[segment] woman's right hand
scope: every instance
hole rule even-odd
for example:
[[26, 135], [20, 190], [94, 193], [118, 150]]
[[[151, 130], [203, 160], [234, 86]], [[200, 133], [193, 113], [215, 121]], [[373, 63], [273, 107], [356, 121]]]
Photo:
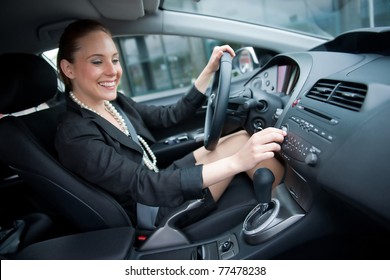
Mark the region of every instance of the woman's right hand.
[[271, 127], [263, 130], [252, 135], [242, 148], [235, 154], [231, 156], [231, 159], [236, 166], [236, 168], [242, 172], [249, 170], [253, 168], [258, 164], [263, 161], [269, 159], [273, 157], [275, 152], [280, 151], [281, 147], [280, 144], [283, 142], [284, 138], [287, 134], [286, 132], [280, 129]]

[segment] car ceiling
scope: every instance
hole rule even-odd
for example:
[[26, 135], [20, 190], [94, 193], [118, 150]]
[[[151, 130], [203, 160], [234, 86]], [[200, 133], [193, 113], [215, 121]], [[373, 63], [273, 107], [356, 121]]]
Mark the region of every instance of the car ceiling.
[[[0, 33], [3, 39], [0, 48], [0, 52], [40, 52], [43, 50], [53, 48], [64, 28], [73, 20], [81, 18], [89, 18], [98, 20], [110, 27], [117, 21], [133, 21], [146, 15], [155, 13], [159, 6], [160, 0], [68, 0], [64, 1], [42, 0], [7, 0], [2, 2], [2, 6], [0, 12]], [[11, 40], [4, 42], [5, 38], [11, 38]]]
[[219, 18], [209, 18], [196, 15], [178, 13], [159, 9], [161, 0], [69, 0], [63, 1], [41, 0], [5, 0], [0, 11], [0, 37], [5, 38], [10, 38], [10, 40], [2, 40], [0, 47], [0, 53], [13, 52], [25, 52], [39, 54], [44, 51], [52, 49], [57, 47], [59, 38], [66, 26], [73, 20], [87, 18], [98, 20], [107, 26], [114, 36], [126, 34], [171, 34], [219, 39], [223, 41], [227, 38], [240, 43], [272, 50], [276, 52], [300, 51], [310, 49], [323, 43], [324, 39], [284, 31], [264, 26], [258, 26], [241, 22], [232, 22]]

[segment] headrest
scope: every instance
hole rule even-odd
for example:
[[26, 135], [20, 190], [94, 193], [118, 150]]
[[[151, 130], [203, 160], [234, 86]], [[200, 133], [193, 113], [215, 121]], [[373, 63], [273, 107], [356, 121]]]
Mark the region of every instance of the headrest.
[[57, 91], [57, 77], [56, 72], [52, 66], [41, 57], [31, 54], [17, 53], [0, 54], [0, 113], [7, 114], [16, 112], [35, 107], [45, 102], [54, 97]]

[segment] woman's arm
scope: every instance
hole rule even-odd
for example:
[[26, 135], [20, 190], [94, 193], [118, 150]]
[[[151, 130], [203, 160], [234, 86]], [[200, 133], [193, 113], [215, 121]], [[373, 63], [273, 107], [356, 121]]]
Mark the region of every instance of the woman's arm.
[[230, 156], [217, 161], [204, 165], [202, 173], [203, 179], [203, 187], [207, 187], [215, 184], [225, 179], [233, 176], [241, 172], [247, 171], [255, 167], [259, 163], [270, 158], [274, 157], [274, 152], [280, 151], [280, 143], [283, 142], [286, 132], [276, 128], [267, 128], [260, 132], [253, 134], [243, 147], [236, 153]]
[[[129, 141], [128, 145], [111, 136], [103, 129], [99, 128], [93, 119], [85, 118], [69, 113], [61, 123], [58, 129], [55, 143], [59, 159], [63, 165], [76, 174], [106, 190], [121, 203], [125, 203], [130, 199], [147, 205], [175, 207], [190, 199], [202, 198], [201, 166], [196, 166], [184, 170], [178, 169], [166, 170], [156, 173], [142, 165], [142, 152], [130, 146], [131, 140], [124, 137], [125, 141]], [[182, 180], [186, 177], [192, 180]]]

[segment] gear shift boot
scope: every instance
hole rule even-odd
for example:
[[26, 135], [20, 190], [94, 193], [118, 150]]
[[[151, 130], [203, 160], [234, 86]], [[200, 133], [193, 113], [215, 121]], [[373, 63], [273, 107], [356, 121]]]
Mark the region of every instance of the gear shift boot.
[[279, 211], [280, 205], [278, 200], [273, 200], [267, 204], [267, 207], [259, 203], [247, 216], [243, 224], [243, 230], [244, 239], [250, 244], [257, 244], [262, 242], [264, 238], [264, 234], [269, 226], [271, 226], [277, 215]]

